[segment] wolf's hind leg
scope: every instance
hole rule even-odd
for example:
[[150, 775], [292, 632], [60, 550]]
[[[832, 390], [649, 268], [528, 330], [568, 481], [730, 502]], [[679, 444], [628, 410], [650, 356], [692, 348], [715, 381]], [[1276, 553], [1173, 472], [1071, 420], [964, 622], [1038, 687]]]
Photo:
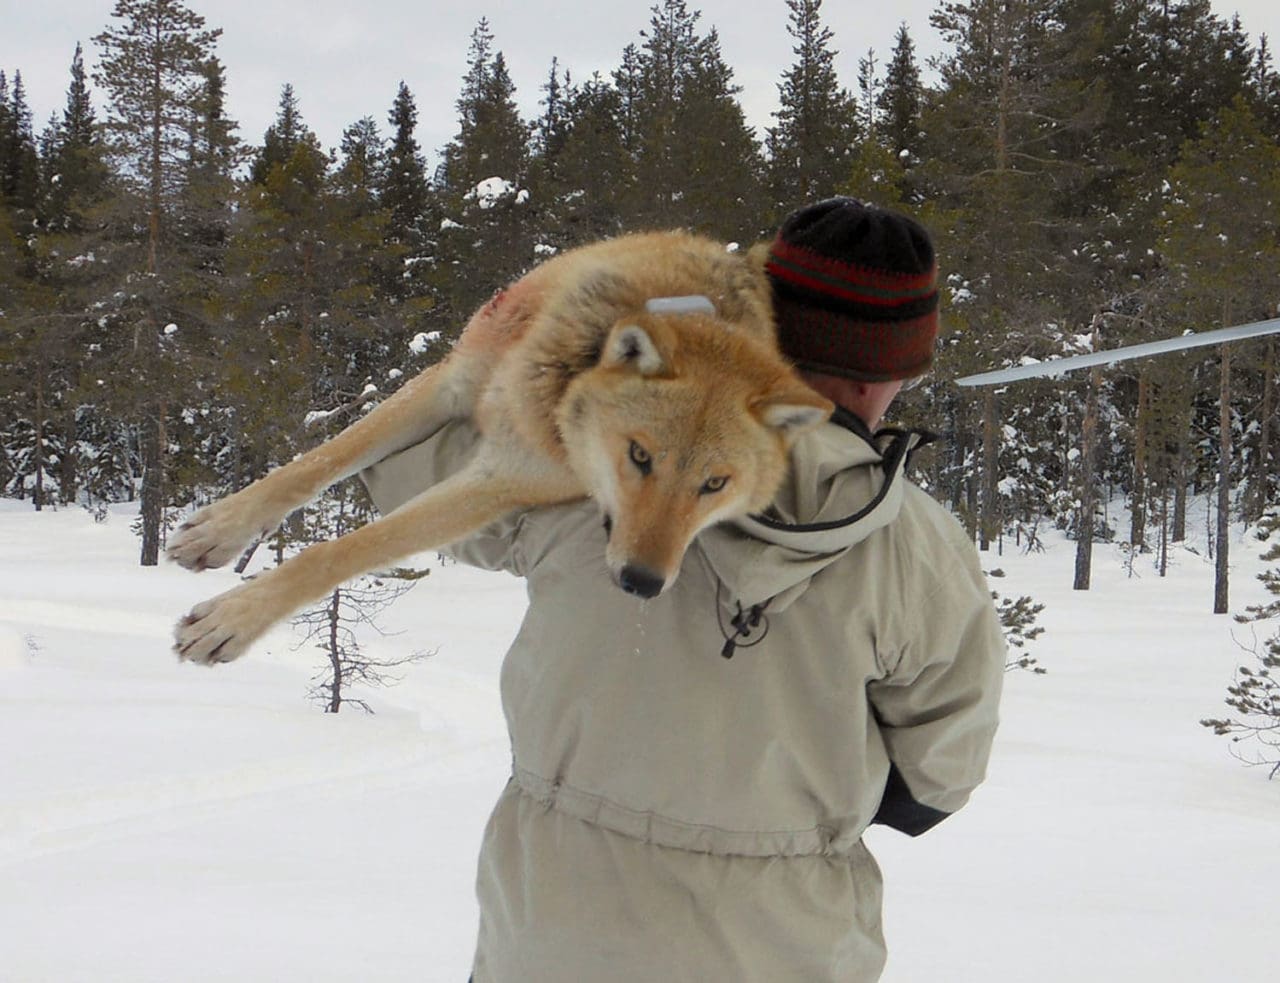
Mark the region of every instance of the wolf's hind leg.
[[[242, 655], [251, 643], [275, 623], [355, 576], [393, 563], [415, 553], [443, 546], [462, 538], [518, 508], [559, 503], [583, 497], [584, 491], [572, 473], [550, 462], [530, 462], [528, 450], [501, 455], [483, 450], [465, 470], [424, 492], [385, 517], [333, 541], [317, 543], [280, 566], [193, 608], [176, 626], [174, 649], [182, 659], [207, 664], [230, 661]], [[507, 462], [522, 462], [514, 471]]]

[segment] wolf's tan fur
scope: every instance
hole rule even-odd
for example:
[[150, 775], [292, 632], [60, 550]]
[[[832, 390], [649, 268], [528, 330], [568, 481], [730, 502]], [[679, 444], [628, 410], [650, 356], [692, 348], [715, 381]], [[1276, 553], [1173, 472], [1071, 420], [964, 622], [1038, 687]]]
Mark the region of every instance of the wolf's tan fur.
[[[485, 438], [467, 468], [385, 517], [335, 541], [317, 544], [275, 569], [195, 607], [177, 626], [175, 648], [184, 659], [206, 663], [234, 660], [271, 625], [346, 580], [420, 551], [448, 544], [515, 509], [593, 497], [612, 525], [605, 559], [616, 583], [646, 597], [670, 586], [692, 536], [713, 522], [765, 508], [785, 474], [787, 448], [794, 435], [826, 418], [832, 405], [803, 384], [776, 351], [767, 279], [758, 264], [709, 240], [682, 233], [654, 233], [620, 238], [567, 252], [538, 267], [473, 315], [450, 357], [413, 379], [379, 407], [330, 441], [228, 498], [196, 513], [175, 535], [167, 550], [174, 561], [195, 570], [222, 565], [327, 486], [425, 438], [451, 418], [473, 417]], [[704, 294], [715, 305], [715, 313], [648, 313], [650, 298]]]

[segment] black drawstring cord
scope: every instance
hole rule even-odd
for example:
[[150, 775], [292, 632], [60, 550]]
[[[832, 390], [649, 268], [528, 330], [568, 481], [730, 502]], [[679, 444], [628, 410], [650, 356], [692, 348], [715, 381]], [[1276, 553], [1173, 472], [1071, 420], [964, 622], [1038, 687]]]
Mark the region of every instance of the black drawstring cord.
[[[765, 611], [770, 601], [754, 605], [745, 610], [739, 602], [735, 602], [738, 611], [729, 621], [733, 629], [732, 633], [727, 630], [723, 619], [721, 599], [723, 585], [717, 583], [717, 616], [719, 627], [726, 641], [720, 653], [723, 658], [731, 659], [738, 647], [748, 648], [760, 643], [768, 633], [769, 624]], [[749, 642], [745, 640], [763, 623], [763, 628], [757, 636]]]

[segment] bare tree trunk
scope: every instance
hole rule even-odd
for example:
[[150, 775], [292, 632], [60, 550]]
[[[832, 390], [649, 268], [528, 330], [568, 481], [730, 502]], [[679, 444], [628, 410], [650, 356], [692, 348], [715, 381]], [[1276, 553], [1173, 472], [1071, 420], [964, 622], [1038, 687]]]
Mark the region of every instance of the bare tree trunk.
[[158, 566], [163, 512], [163, 429], [161, 419], [162, 407], [152, 403], [144, 412], [142, 427], [143, 477], [141, 498], [142, 541], [141, 566]]
[[63, 421], [63, 451], [59, 464], [58, 474], [59, 478], [59, 491], [62, 501], [68, 503], [75, 503], [78, 496], [78, 482], [80, 461], [76, 437], [76, 417], [74, 408], [66, 411]]
[[953, 405], [952, 419], [954, 436], [951, 446], [951, 477], [949, 494], [952, 511], [958, 514], [962, 511], [964, 487], [965, 464], [967, 453], [967, 433], [963, 410], [963, 403], [958, 399]]
[[959, 516], [971, 540], [977, 536], [977, 486], [975, 480], [975, 469], [977, 449], [976, 435], [971, 432], [972, 407], [967, 397], [957, 401], [955, 416], [955, 436], [953, 462], [953, 478], [951, 494], [953, 511]]
[[44, 503], [44, 402], [45, 377], [43, 359], [39, 359], [37, 366], [35, 418], [34, 423], [34, 449], [35, 485], [33, 497], [33, 503], [35, 511], [42, 511]]
[[1139, 550], [1144, 545], [1145, 537], [1147, 498], [1147, 460], [1148, 386], [1147, 371], [1145, 367], [1139, 370], [1138, 385], [1138, 399], [1134, 452], [1134, 469], [1132, 499], [1130, 541], [1133, 550]]
[[1229, 600], [1229, 545], [1231, 460], [1232, 446], [1230, 400], [1230, 346], [1223, 344], [1221, 351], [1220, 425], [1218, 484], [1217, 493], [1217, 551], [1215, 566], [1214, 614], [1224, 614], [1228, 612]]
[[[1094, 461], [1098, 415], [1098, 394], [1101, 378], [1099, 368], [1094, 368], [1090, 372], [1086, 393], [1085, 410], [1081, 436], [1080, 503], [1077, 533], [1077, 544], [1073, 590], [1089, 590], [1090, 584], [1095, 502], [1094, 475]], [[1092, 322], [1094, 350], [1098, 349], [1102, 315], [1095, 315]]]
[[328, 611], [328, 629], [327, 652], [332, 668], [332, 681], [330, 687], [330, 699], [325, 712], [338, 713], [341, 709], [343, 676], [342, 652], [339, 638], [340, 620], [341, 588], [336, 588], [332, 594]]
[[1274, 394], [1273, 384], [1274, 370], [1274, 338], [1268, 336], [1263, 368], [1263, 397], [1260, 422], [1259, 448], [1257, 470], [1250, 519], [1256, 522], [1264, 514], [1270, 494], [1271, 474], [1270, 455], [1270, 441]]
[[[975, 468], [966, 468], [965, 479], [965, 489], [964, 524], [970, 539], [976, 538], [978, 532], [979, 518], [979, 504], [978, 483]], [[976, 456], [976, 445], [974, 451]]]
[[1173, 519], [1170, 535], [1171, 540], [1176, 543], [1186, 541], [1187, 486], [1188, 482], [1187, 469], [1187, 453], [1188, 441], [1185, 435], [1180, 435], [1176, 463], [1174, 470], [1175, 479], [1174, 488], [1174, 506]]
[[994, 387], [987, 387], [984, 393], [983, 412], [983, 486], [981, 506], [981, 520], [979, 524], [979, 549], [988, 552], [993, 537], [998, 533], [1000, 526], [998, 495], [998, 431], [997, 408]]
[[1167, 576], [1169, 534], [1169, 509], [1168, 478], [1166, 474], [1166, 479], [1161, 491], [1161, 530], [1159, 574], [1162, 579]]
[[1079, 511], [1077, 522], [1077, 544], [1073, 590], [1089, 590], [1091, 578], [1091, 553], [1092, 549], [1095, 505], [1093, 464], [1098, 412], [1097, 399], [1098, 369], [1092, 369], [1086, 392], [1086, 403], [1082, 431], [1080, 477]]

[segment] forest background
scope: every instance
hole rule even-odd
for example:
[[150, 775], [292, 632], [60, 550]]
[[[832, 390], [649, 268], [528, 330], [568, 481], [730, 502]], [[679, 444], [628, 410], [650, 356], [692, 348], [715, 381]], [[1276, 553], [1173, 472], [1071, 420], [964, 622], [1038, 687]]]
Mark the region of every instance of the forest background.
[[[778, 108], [762, 133], [748, 124], [719, 35], [686, 0], [661, 0], [612, 70], [583, 77], [554, 58], [538, 83], [538, 114], [525, 118], [501, 43], [482, 17], [473, 30], [456, 100], [457, 132], [430, 163], [417, 137], [418, 101], [404, 83], [386, 108], [350, 123], [336, 148], [321, 146], [291, 85], [283, 86], [272, 125], [255, 141], [226, 114], [227, 72], [217, 55], [221, 31], [179, 0], [120, 0], [92, 40], [97, 69], [71, 51], [64, 109], [37, 128], [18, 65], [0, 75], [0, 494], [45, 506], [139, 501], [140, 562], [155, 564], [167, 530], [185, 509], [235, 490], [328, 435], [445, 353], [473, 307], [548, 254], [637, 228], [685, 227], [745, 245], [767, 236], [793, 207], [830, 194], [849, 194], [917, 215], [937, 237], [944, 281], [944, 324], [934, 373], [901, 401], [901, 422], [929, 426], [944, 438], [916, 462], [917, 478], [961, 517], [983, 549], [1034, 545], [1045, 522], [1064, 528], [1078, 541], [1077, 586], [1088, 587], [1090, 543], [1099, 536], [1160, 557], [1187, 533], [1189, 499], [1216, 486], [1215, 508], [1202, 517], [1221, 568], [1215, 606], [1227, 611], [1227, 523], [1264, 519], [1277, 487], [1275, 342], [1262, 340], [997, 390], [959, 390], [952, 380], [970, 372], [1275, 317], [1280, 303], [1280, 83], [1269, 46], [1202, 0], [974, 0], [939, 3], [930, 20], [944, 46], [925, 67], [904, 24], [886, 55], [840, 56], [818, 0], [784, 0], [795, 60], [778, 79]], [[278, 551], [325, 531], [298, 519], [278, 536]], [[1105, 506], [1121, 495], [1132, 520], [1116, 529]]]

